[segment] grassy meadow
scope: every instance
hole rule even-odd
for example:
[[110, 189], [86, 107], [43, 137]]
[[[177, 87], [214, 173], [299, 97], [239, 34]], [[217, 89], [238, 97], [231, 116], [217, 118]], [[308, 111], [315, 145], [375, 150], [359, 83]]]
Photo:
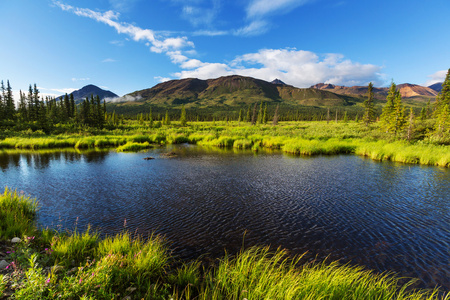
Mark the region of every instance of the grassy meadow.
[[160, 144], [170, 144], [189, 143], [208, 146], [243, 149], [250, 149], [257, 151], [262, 148], [279, 149], [285, 152], [300, 155], [317, 155], [354, 154], [368, 157], [377, 160], [388, 160], [405, 163], [421, 164], [445, 167], [450, 167], [450, 147], [443, 139], [436, 141], [432, 135], [427, 132], [427, 124], [419, 124], [416, 128], [412, 137], [408, 142], [403, 135], [394, 136], [381, 132], [376, 122], [367, 127], [354, 121], [346, 122], [305, 121], [301, 122], [281, 122], [278, 126], [266, 125], [252, 125], [248, 123], [232, 121], [208, 122], [192, 122], [183, 127], [177, 122], [152, 129], [148, 124], [128, 120], [119, 129], [109, 130], [86, 130], [73, 134], [47, 135], [39, 131], [33, 132], [29, 131], [6, 133], [0, 141], [0, 149], [15, 149], [32, 150], [70, 147], [81, 150], [100, 148], [115, 148], [119, 151], [138, 151], [147, 149]]
[[[376, 274], [363, 268], [331, 262], [304, 262], [301, 257], [291, 257], [287, 251], [282, 249], [271, 251], [266, 247], [254, 247], [243, 249], [235, 256], [226, 255], [209, 266], [204, 266], [200, 260], [188, 261], [179, 261], [171, 255], [170, 246], [162, 237], [155, 235], [146, 240], [125, 231], [114, 236], [103, 238], [88, 228], [82, 232], [58, 232], [46, 229], [38, 229], [34, 222], [38, 207], [37, 201], [7, 188], [0, 196], [0, 213], [10, 216], [0, 218], [1, 239], [0, 244], [7, 255], [8, 268], [0, 274], [0, 295], [16, 299], [214, 299], [397, 299], [450, 299], [450, 295], [437, 290], [416, 290], [411, 288], [413, 281], [402, 283], [393, 274]], [[8, 241], [14, 237], [21, 237], [21, 242], [13, 245]]]

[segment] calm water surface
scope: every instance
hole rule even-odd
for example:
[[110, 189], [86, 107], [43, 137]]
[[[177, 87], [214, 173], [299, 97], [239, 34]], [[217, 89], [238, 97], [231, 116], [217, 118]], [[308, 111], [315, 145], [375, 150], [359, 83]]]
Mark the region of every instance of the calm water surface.
[[[244, 151], [211, 149], [182, 145], [171, 148], [154, 149], [144, 153], [89, 152], [81, 154], [71, 151], [12, 154], [0, 153], [0, 185], [17, 189], [38, 198], [41, 204], [39, 223], [45, 226], [72, 228], [76, 225], [80, 228], [90, 224], [101, 229], [101, 233], [112, 234], [123, 230], [125, 218], [127, 229], [144, 234], [155, 232], [166, 236], [180, 257], [191, 258], [207, 253], [212, 257], [220, 257], [225, 250], [232, 253], [239, 251], [242, 245], [270, 245], [289, 249], [294, 255], [308, 251], [307, 258], [329, 258], [363, 266], [380, 272], [393, 271], [403, 276], [420, 278], [420, 287], [440, 286], [450, 291], [450, 171], [446, 169], [384, 162], [380, 163], [354, 156], [295, 157], [276, 152], [253, 153]], [[173, 149], [178, 155], [173, 158], [165, 158], [159, 155]], [[154, 156], [154, 160], [142, 160], [148, 156]]]

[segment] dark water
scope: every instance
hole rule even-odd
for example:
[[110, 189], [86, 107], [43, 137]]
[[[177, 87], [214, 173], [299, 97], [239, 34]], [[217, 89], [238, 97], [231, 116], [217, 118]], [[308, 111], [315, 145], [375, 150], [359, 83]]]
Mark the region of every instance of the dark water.
[[[361, 265], [380, 272], [393, 271], [402, 276], [420, 278], [420, 287], [442, 286], [446, 290], [450, 290], [450, 171], [446, 169], [384, 162], [380, 163], [354, 156], [295, 157], [276, 152], [255, 154], [251, 152], [200, 148], [195, 146], [182, 145], [174, 148], [178, 155], [173, 158], [165, 158], [159, 155], [171, 149], [157, 149], [144, 153], [91, 152], [81, 154], [69, 151], [34, 154], [0, 154], [0, 186], [12, 187], [38, 198], [41, 204], [39, 222], [45, 226], [73, 228], [76, 223], [79, 228], [91, 224], [109, 234], [123, 231], [125, 218], [127, 229], [145, 234], [153, 231], [165, 235], [175, 248], [175, 253], [183, 258], [192, 258], [207, 253], [212, 257], [220, 257], [225, 249], [232, 253], [239, 251], [242, 245], [270, 245], [289, 249], [294, 255], [308, 251], [307, 258], [326, 258]], [[154, 156], [154, 160], [142, 160], [147, 156]]]

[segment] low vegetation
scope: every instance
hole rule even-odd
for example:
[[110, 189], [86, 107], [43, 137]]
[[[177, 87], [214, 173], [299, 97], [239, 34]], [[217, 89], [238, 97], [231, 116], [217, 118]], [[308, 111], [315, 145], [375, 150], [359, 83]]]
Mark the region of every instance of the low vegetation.
[[[170, 245], [162, 237], [154, 235], [145, 240], [125, 232], [101, 239], [97, 233], [88, 228], [83, 232], [58, 232], [46, 229], [36, 230], [34, 219], [38, 205], [36, 201], [7, 188], [0, 198], [0, 212], [16, 217], [0, 218], [2, 250], [8, 250], [6, 260], [10, 263], [0, 276], [0, 295], [16, 299], [209, 299], [450, 299], [450, 296], [438, 291], [415, 290], [411, 288], [412, 282], [401, 284], [397, 278], [388, 274], [376, 274], [363, 268], [331, 262], [315, 263], [302, 263], [302, 257], [290, 257], [286, 250], [279, 249], [272, 252], [266, 247], [255, 247], [244, 249], [236, 256], [227, 255], [209, 267], [204, 267], [199, 260], [180, 262], [170, 255]], [[20, 236], [21, 242], [11, 245], [9, 239]], [[17, 230], [9, 230], [18, 227], [17, 222], [22, 223]]]

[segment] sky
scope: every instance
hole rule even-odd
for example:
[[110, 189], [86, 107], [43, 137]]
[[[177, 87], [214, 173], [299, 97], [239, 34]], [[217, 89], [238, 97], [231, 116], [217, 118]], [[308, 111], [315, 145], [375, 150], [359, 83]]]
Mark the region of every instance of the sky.
[[288, 84], [303, 88], [322, 82], [349, 86], [373, 83], [377, 86], [388, 86], [391, 82], [429, 85], [443, 80], [450, 66], [450, 0], [444, 0], [257, 0], [11, 0], [0, 0], [0, 80], [9, 80], [16, 96], [19, 90], [28, 90], [28, 85], [36, 83], [42, 95], [60, 96], [91, 83], [121, 96], [134, 91], [149, 88], [163, 81], [184, 78], [206, 79], [235, 74], [253, 77], [269, 81], [277, 78]]

